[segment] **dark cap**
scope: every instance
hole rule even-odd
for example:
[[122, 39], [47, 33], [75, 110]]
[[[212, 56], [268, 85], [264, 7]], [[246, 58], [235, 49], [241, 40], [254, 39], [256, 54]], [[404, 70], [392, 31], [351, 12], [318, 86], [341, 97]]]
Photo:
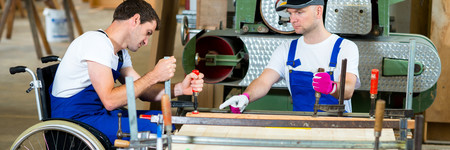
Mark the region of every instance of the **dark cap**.
[[280, 6], [276, 8], [276, 11], [280, 11], [285, 9], [288, 8], [293, 8], [298, 9], [306, 7], [312, 5], [324, 5], [324, 0], [287, 0], [287, 2], [283, 2]]

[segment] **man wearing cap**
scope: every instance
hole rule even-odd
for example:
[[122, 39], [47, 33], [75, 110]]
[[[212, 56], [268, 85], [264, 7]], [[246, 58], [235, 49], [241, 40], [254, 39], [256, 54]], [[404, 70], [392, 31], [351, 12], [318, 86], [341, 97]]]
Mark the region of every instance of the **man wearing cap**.
[[[272, 54], [271, 60], [258, 78], [251, 82], [242, 95], [237, 95], [232, 97], [219, 106], [220, 110], [230, 105], [231, 110], [236, 113], [242, 112], [249, 103], [259, 99], [267, 94], [273, 84], [282, 79], [286, 81], [293, 100], [293, 111], [313, 111], [315, 100], [315, 92], [322, 93], [320, 104], [337, 104], [340, 91], [339, 84], [341, 65], [341, 60], [347, 58], [347, 71], [346, 73], [344, 103], [346, 112], [351, 112], [351, 98], [355, 89], [360, 86], [358, 68], [359, 58], [358, 47], [354, 42], [340, 37], [327, 31], [324, 26], [323, 20], [324, 4], [324, 0], [288, 0], [275, 9], [278, 11], [286, 11], [290, 16], [290, 22], [297, 34], [303, 34], [300, 38], [290, 41], [279, 46]], [[318, 68], [324, 68], [326, 72], [317, 73]]]

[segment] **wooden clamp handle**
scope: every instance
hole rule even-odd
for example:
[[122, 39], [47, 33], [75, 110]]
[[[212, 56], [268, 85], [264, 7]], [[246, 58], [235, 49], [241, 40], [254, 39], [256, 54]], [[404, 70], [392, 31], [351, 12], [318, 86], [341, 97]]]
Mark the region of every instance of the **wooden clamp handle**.
[[385, 107], [385, 101], [383, 100], [377, 100], [376, 104], [375, 119], [375, 124], [374, 128], [375, 132], [381, 132], [381, 130], [383, 126], [383, 122]]
[[319, 67], [318, 72], [325, 72], [325, 69], [324, 68], [320, 68]]
[[164, 94], [161, 99], [161, 104], [163, 116], [164, 124], [166, 126], [170, 126], [172, 125], [171, 116], [172, 118], [171, 109], [171, 105], [169, 97], [167, 94]]
[[117, 147], [125, 148], [129, 147], [130, 143], [129, 141], [124, 140], [116, 139], [114, 143], [114, 146]]

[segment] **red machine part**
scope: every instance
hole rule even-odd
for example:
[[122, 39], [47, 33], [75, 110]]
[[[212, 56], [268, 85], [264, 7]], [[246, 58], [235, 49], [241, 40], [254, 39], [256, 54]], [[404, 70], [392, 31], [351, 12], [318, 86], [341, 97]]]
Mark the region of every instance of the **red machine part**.
[[[234, 49], [232, 45], [232, 41], [224, 37], [214, 36], [204, 36], [200, 38], [199, 38], [196, 43], [196, 53], [198, 53], [200, 58], [205, 58], [206, 54], [229, 55], [235, 55]], [[204, 60], [201, 60], [198, 65], [197, 64], [195, 68], [197, 69], [204, 74], [204, 79], [205, 83], [217, 83], [223, 80], [229, 76], [233, 69], [233, 67], [229, 66], [206, 66]]]

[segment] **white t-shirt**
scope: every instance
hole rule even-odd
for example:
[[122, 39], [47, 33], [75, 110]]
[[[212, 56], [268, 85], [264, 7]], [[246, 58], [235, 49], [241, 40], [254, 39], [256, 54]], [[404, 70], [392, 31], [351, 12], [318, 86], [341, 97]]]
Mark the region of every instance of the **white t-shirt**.
[[[326, 72], [333, 70], [334, 72], [334, 81], [339, 81], [339, 76], [341, 73], [341, 63], [342, 59], [347, 58], [347, 72], [355, 74], [357, 77], [357, 81], [355, 85], [355, 89], [359, 88], [361, 84], [359, 78], [358, 66], [359, 62], [359, 54], [357, 45], [353, 42], [349, 40], [344, 39], [341, 44], [341, 49], [338, 55], [336, 68], [330, 68], [329, 65], [333, 48], [336, 41], [340, 36], [333, 34], [325, 40], [319, 43], [315, 44], [308, 44], [304, 42], [304, 38], [302, 35], [298, 40], [296, 52], [294, 60], [300, 59], [301, 65], [292, 70], [298, 71], [317, 72], [318, 68], [324, 68]], [[284, 79], [288, 85], [288, 89], [292, 94], [289, 82], [289, 71], [292, 67], [286, 65], [288, 57], [291, 41], [281, 44], [273, 53], [271, 59], [266, 67], [275, 70], [280, 76], [280, 78]], [[345, 100], [344, 103], [346, 106], [346, 111], [351, 113], [351, 100]]]
[[[52, 95], [56, 97], [70, 97], [76, 94], [92, 84], [89, 77], [87, 64], [87, 60], [93, 61], [111, 68], [117, 70], [119, 60], [119, 56], [114, 53], [114, 48], [109, 38], [105, 34], [98, 31], [88, 31], [74, 40], [70, 45], [65, 54], [61, 62], [58, 67], [53, 84]], [[122, 68], [131, 67], [132, 63], [128, 51], [124, 49], [122, 50], [124, 62]]]

